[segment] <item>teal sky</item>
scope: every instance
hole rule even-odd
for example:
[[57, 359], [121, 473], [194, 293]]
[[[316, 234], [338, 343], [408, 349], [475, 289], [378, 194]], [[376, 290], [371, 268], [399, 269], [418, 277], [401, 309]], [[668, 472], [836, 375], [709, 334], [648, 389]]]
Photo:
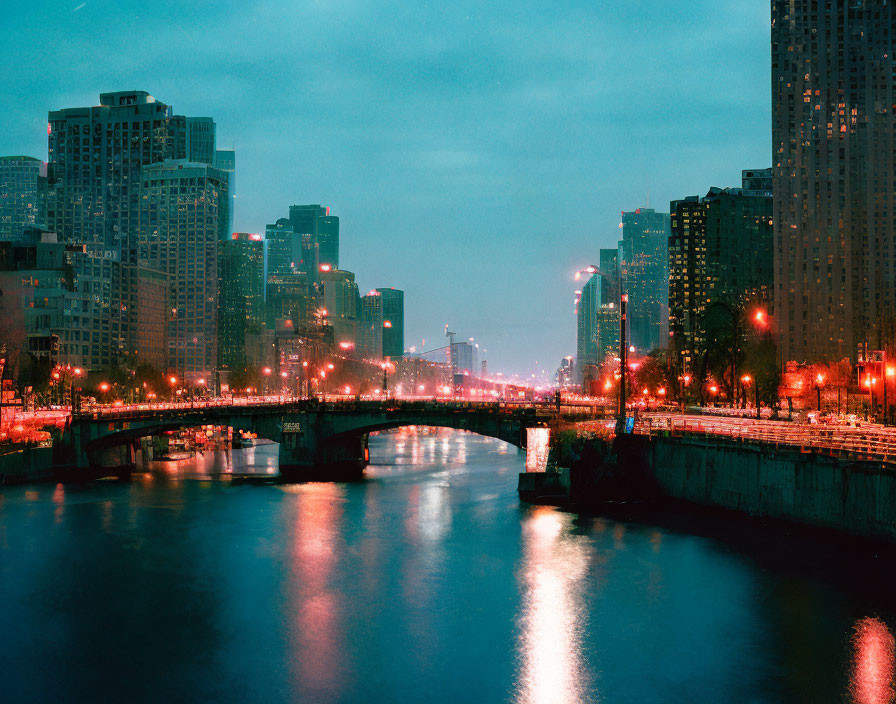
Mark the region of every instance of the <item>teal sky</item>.
[[234, 1], [38, 0], [0, 5], [0, 25], [8, 29], [1, 49], [3, 110], [0, 114], [0, 154], [26, 154], [46, 159], [46, 111], [97, 103], [100, 91], [144, 89], [182, 114], [214, 116], [220, 148], [237, 148], [237, 230], [260, 233], [295, 203], [322, 203], [341, 217], [341, 265], [356, 272], [362, 290], [391, 285], [406, 290], [406, 345], [441, 346], [444, 324], [487, 347], [490, 370], [532, 374], [536, 363], [552, 372], [565, 354], [574, 354], [573, 271], [598, 260], [597, 249], [616, 244], [620, 211], [646, 205], [667, 211], [670, 199], [707, 192], [710, 186], [739, 186], [741, 169], [771, 166], [769, 5], [762, 1], [574, 0], [567, 2], [398, 2], [394, 0]]

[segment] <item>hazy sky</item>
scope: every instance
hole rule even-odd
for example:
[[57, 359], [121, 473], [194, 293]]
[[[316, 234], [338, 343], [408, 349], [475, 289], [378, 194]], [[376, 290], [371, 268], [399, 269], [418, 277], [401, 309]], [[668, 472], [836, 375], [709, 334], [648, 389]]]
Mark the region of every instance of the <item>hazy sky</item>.
[[26, 154], [46, 159], [47, 110], [97, 104], [100, 91], [144, 89], [182, 114], [215, 117], [219, 148], [237, 148], [236, 230], [261, 232], [296, 203], [322, 203], [341, 217], [341, 267], [356, 272], [362, 291], [390, 285], [406, 290], [406, 345], [442, 346], [444, 324], [487, 347], [490, 371], [532, 373], [536, 362], [553, 373], [563, 355], [575, 353], [574, 270], [598, 260], [598, 248], [616, 245], [620, 211], [644, 206], [649, 186], [651, 206], [667, 211], [670, 199], [707, 192], [710, 186], [739, 186], [741, 169], [770, 167], [769, 5], [761, 0], [572, 0], [567, 2], [338, 0], [230, 1], [37, 0], [0, 3], [0, 23], [7, 31], [0, 50], [0, 154]]

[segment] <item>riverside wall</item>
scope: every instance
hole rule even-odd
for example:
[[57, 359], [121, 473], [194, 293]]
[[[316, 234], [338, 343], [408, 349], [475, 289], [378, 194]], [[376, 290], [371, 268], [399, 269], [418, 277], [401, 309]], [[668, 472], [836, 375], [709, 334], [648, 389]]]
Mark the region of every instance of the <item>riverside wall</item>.
[[783, 519], [868, 536], [896, 539], [896, 469], [879, 463], [847, 460], [794, 450], [781, 450], [750, 444], [733, 443], [707, 438], [669, 437], [638, 438], [629, 436], [617, 454], [621, 470], [629, 463], [645, 468], [665, 496], [703, 506], [729, 509], [755, 516]]

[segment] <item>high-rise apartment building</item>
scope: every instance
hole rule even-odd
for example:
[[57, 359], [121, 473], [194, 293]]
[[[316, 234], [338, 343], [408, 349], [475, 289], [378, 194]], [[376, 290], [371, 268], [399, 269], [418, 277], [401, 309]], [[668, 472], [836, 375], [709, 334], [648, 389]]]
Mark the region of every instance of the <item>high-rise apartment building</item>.
[[727, 307], [728, 315], [743, 315], [744, 310], [759, 307], [769, 312], [773, 310], [773, 253], [772, 198], [753, 172], [744, 172], [744, 185], [755, 188], [712, 188], [703, 199], [693, 196], [671, 203], [671, 235], [669, 241], [669, 318], [672, 348], [682, 370], [693, 372], [704, 338], [704, 315], [710, 306], [718, 302]]
[[668, 242], [670, 230], [670, 216], [666, 213], [660, 213], [648, 208], [640, 208], [634, 211], [622, 213], [622, 239], [619, 243], [619, 262], [622, 292], [629, 295], [628, 319], [630, 343], [643, 352], [666, 347], [668, 343]]
[[46, 223], [47, 163], [35, 158], [26, 156], [1, 156], [0, 161], [0, 241], [26, 241], [26, 230], [38, 229], [44, 227]]
[[140, 258], [150, 267], [167, 275], [169, 289], [167, 337], [167, 369], [183, 378], [210, 378], [217, 368], [218, 326], [218, 260], [221, 249], [220, 232], [221, 204], [228, 196], [226, 175], [206, 164], [176, 159], [142, 168], [139, 198], [140, 208], [139, 248]]
[[687, 372], [695, 370], [697, 353], [701, 343], [700, 333], [702, 320], [708, 301], [706, 269], [706, 205], [697, 195], [671, 202], [671, 234], [668, 245], [669, 257], [669, 322], [672, 345], [680, 371]]
[[121, 364], [129, 359], [136, 331], [131, 330], [138, 279], [138, 247], [141, 171], [147, 165], [185, 156], [186, 130], [185, 117], [173, 115], [171, 108], [143, 91], [101, 93], [98, 106], [58, 110], [48, 113], [48, 174], [47, 229], [57, 233], [62, 242], [82, 249], [81, 256], [74, 256], [75, 288], [82, 296], [77, 307], [66, 318], [67, 360], [76, 365], [93, 369]]
[[814, 1], [772, 0], [771, 7], [775, 281], [776, 323], [785, 360], [854, 359], [866, 350], [892, 347], [896, 316], [896, 161], [896, 94], [896, 7], [887, 0], [838, 0]]
[[222, 370], [240, 370], [246, 367], [247, 335], [260, 333], [264, 326], [265, 314], [264, 239], [260, 234], [233, 233], [230, 239], [222, 242], [219, 257], [218, 367]]
[[382, 349], [383, 356], [393, 360], [401, 359], [404, 354], [404, 291], [393, 288], [378, 288], [377, 292], [381, 295], [383, 314]]

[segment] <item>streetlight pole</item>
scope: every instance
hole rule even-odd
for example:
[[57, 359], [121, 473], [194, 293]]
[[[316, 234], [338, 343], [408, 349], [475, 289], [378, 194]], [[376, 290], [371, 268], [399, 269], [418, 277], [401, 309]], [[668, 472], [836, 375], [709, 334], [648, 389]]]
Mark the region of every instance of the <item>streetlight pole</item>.
[[619, 401], [617, 425], [617, 434], [623, 434], [625, 431], [626, 419], [626, 383], [627, 361], [627, 344], [626, 335], [628, 294], [622, 294], [620, 300], [620, 374]]

